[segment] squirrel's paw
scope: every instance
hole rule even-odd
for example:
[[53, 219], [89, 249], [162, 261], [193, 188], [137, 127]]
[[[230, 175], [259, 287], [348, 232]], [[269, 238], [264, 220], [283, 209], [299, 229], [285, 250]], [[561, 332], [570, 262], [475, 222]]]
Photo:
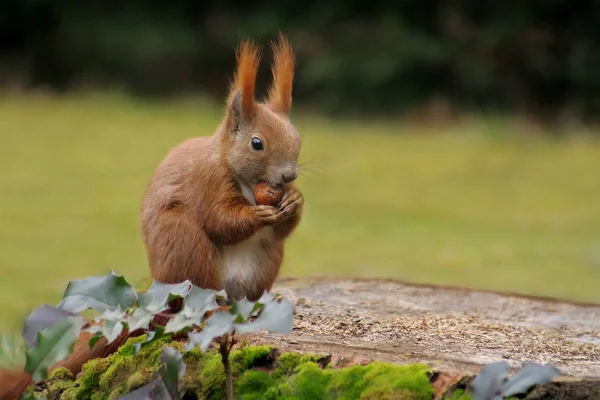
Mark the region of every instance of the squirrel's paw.
[[280, 207], [279, 207], [282, 213], [287, 216], [291, 216], [295, 214], [302, 206], [304, 201], [302, 193], [296, 189], [287, 190], [282, 199]]
[[276, 224], [281, 221], [284, 216], [280, 209], [276, 207], [265, 205], [261, 205], [259, 206], [255, 206], [255, 214], [257, 218], [262, 224], [267, 225], [272, 225]]

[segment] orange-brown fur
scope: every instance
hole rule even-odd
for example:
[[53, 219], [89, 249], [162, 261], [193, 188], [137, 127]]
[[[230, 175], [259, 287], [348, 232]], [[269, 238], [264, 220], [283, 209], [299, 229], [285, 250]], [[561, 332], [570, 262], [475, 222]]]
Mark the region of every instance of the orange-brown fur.
[[[159, 165], [150, 180], [142, 201], [141, 214], [141, 228], [153, 280], [166, 283], [178, 283], [187, 280], [202, 288], [225, 289], [231, 297], [255, 300], [270, 289], [279, 272], [283, 257], [285, 240], [296, 228], [302, 215], [303, 197], [294, 181], [297, 174], [297, 160], [300, 147], [300, 139], [288, 116], [292, 102], [292, 85], [295, 61], [290, 42], [282, 35], [274, 46], [273, 80], [266, 103], [257, 103], [254, 97], [255, 83], [261, 51], [253, 42], [243, 42], [237, 50], [238, 67], [227, 101], [227, 111], [224, 120], [212, 136], [188, 139], [173, 148]], [[51, 370], [64, 366], [76, 375], [86, 361], [111, 354], [130, 337], [139, 336], [143, 330], [124, 332], [109, 346], [103, 338], [89, 350], [89, 333], [82, 333], [69, 358], [52, 366]], [[0, 372], [0, 400], [17, 400], [31, 382], [31, 377], [21, 369]], [[255, 205], [249, 194], [260, 181], [278, 184], [286, 190], [279, 207]], [[259, 137], [265, 146], [262, 152], [252, 151], [248, 142], [254, 136]], [[167, 319], [158, 315], [152, 323], [164, 325]], [[244, 272], [244, 260], [249, 260], [249, 271]], [[170, 309], [174, 313], [181, 306], [180, 302]]]

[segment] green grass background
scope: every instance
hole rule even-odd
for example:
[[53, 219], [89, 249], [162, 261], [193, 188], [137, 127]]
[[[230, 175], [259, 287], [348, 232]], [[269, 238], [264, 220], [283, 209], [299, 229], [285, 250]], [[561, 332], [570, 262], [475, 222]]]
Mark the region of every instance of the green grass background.
[[[600, 302], [600, 142], [581, 136], [569, 139], [521, 138], [511, 134], [511, 125], [498, 118], [443, 128], [421, 128], [398, 121], [378, 122], [341, 121], [297, 113], [294, 119], [303, 137], [302, 160], [310, 162], [299, 181], [307, 201], [304, 221], [289, 243], [282, 274], [290, 277], [317, 273], [396, 278], [418, 282], [452, 284]], [[71, 96], [65, 98], [5, 96], [0, 101], [0, 331], [16, 331], [31, 309], [43, 303], [57, 304], [69, 280], [107, 273], [111, 267], [135, 285], [147, 285], [148, 272], [138, 230], [138, 209], [143, 190], [153, 170], [169, 148], [186, 137], [211, 134], [221, 118], [223, 107], [198, 100], [147, 103], [117, 95]]]

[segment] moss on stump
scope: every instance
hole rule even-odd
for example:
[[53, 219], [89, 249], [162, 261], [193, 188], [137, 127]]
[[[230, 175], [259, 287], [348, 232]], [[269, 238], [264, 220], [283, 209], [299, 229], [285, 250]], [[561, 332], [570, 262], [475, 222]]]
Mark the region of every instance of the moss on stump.
[[[270, 346], [246, 346], [232, 352], [230, 358], [234, 379], [236, 398], [248, 400], [259, 399], [374, 399], [431, 400], [434, 391], [429, 381], [430, 367], [420, 364], [400, 366], [376, 362], [339, 369], [323, 362], [323, 357], [293, 353], [285, 353], [278, 356]], [[49, 400], [111, 400], [116, 399], [150, 382], [157, 372], [162, 346], [172, 346], [183, 352], [184, 344], [164, 339], [151, 344], [134, 356], [134, 344], [145, 340], [145, 336], [129, 339], [115, 354], [103, 359], [92, 360], [85, 364], [76, 380], [66, 369], [58, 369], [50, 375], [41, 393]], [[220, 355], [214, 350], [203, 353], [196, 349], [184, 354], [183, 360], [187, 366], [181, 382], [187, 399], [223, 399], [225, 392], [225, 377]]]

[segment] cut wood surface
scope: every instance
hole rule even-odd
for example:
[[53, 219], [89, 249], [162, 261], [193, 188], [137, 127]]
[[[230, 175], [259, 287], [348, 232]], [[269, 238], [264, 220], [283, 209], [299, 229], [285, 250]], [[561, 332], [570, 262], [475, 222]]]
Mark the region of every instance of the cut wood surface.
[[295, 303], [294, 327], [291, 335], [266, 334], [254, 335], [249, 338], [251, 343], [271, 344], [284, 351], [294, 351], [333, 354], [335, 358], [358, 362], [374, 360], [399, 363], [422, 362], [429, 364], [437, 371], [452, 371], [462, 374], [476, 374], [484, 364], [505, 359], [513, 368], [519, 368], [524, 362], [549, 363], [560, 369], [563, 379], [575, 378], [600, 379], [600, 305], [563, 302], [555, 300], [453, 288], [412, 285], [386, 280], [343, 279], [328, 277], [312, 277], [303, 279], [281, 279], [274, 289]]

